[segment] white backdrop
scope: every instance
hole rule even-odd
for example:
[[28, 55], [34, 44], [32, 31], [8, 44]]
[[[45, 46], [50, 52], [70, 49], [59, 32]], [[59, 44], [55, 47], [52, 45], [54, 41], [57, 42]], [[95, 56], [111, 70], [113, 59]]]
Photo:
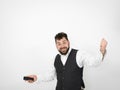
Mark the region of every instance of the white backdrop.
[[0, 0], [0, 90], [55, 90], [56, 80], [52, 81], [53, 82], [48, 82], [29, 84], [23, 81], [23, 76], [31, 74], [41, 74], [47, 71], [47, 68], [49, 65], [48, 61], [53, 59], [52, 58], [56, 55], [57, 51], [55, 46], [54, 39], [55, 34], [62, 31], [67, 33], [73, 47], [76, 48], [82, 48], [91, 52], [93, 50], [99, 48], [100, 40], [104, 37], [108, 42], [107, 50], [107, 54], [104, 60], [100, 66], [95, 68], [89, 67], [86, 66], [84, 72], [84, 78], [86, 86], [86, 90], [120, 90], [120, 60], [119, 54], [120, 52], [120, 29], [120, 5], [119, 7], [120, 1], [118, 0]]

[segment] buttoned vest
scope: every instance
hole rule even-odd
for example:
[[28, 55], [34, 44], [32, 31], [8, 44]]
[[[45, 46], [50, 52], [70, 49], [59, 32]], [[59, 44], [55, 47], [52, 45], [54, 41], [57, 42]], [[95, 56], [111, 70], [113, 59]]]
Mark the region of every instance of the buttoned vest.
[[61, 58], [59, 54], [57, 54], [55, 60], [54, 64], [56, 71], [57, 77], [57, 81], [56, 90], [81, 90], [81, 86], [84, 87], [86, 86], [84, 86], [83, 77], [83, 66], [82, 68], [78, 67], [77, 63], [76, 62], [76, 55], [77, 51], [76, 49], [72, 49], [71, 52], [70, 52], [66, 62], [64, 66], [62, 63]]

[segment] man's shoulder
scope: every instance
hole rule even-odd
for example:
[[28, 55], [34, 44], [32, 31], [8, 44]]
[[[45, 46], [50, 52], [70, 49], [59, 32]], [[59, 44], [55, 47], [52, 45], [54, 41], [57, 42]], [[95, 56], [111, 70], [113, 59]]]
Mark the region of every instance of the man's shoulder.
[[55, 59], [61, 56], [59, 55], [61, 54], [56, 54], [55, 57]]
[[75, 51], [79, 51], [79, 49], [71, 48], [71, 50]]

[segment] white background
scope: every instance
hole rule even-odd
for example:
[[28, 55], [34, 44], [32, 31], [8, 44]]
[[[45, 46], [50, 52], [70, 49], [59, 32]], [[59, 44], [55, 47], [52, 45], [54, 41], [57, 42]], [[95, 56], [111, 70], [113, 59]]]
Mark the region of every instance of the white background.
[[53, 59], [52, 58], [56, 55], [57, 51], [55, 46], [54, 39], [55, 34], [62, 31], [67, 33], [70, 40], [71, 44], [74, 48], [82, 48], [91, 52], [93, 50], [99, 48], [100, 39], [104, 38], [108, 41], [107, 52], [106, 56], [104, 60], [100, 66], [95, 68], [89, 67], [86, 66], [84, 70], [84, 77], [86, 88], [86, 90], [120, 90], [120, 50], [119, 45], [120, 47], [120, 5], [120, 0], [0, 0], [0, 90], [54, 90], [56, 84], [56, 80], [52, 81], [53, 82], [48, 82], [29, 84], [23, 81], [23, 76], [31, 74], [41, 74], [47, 71], [49, 65], [48, 61]]

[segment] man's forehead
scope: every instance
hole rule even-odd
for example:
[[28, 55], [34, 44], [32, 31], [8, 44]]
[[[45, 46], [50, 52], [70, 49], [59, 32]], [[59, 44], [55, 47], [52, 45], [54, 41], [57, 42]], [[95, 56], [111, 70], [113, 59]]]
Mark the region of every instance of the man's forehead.
[[58, 42], [61, 41], [66, 41], [68, 40], [64, 37], [60, 39], [55, 40]]

